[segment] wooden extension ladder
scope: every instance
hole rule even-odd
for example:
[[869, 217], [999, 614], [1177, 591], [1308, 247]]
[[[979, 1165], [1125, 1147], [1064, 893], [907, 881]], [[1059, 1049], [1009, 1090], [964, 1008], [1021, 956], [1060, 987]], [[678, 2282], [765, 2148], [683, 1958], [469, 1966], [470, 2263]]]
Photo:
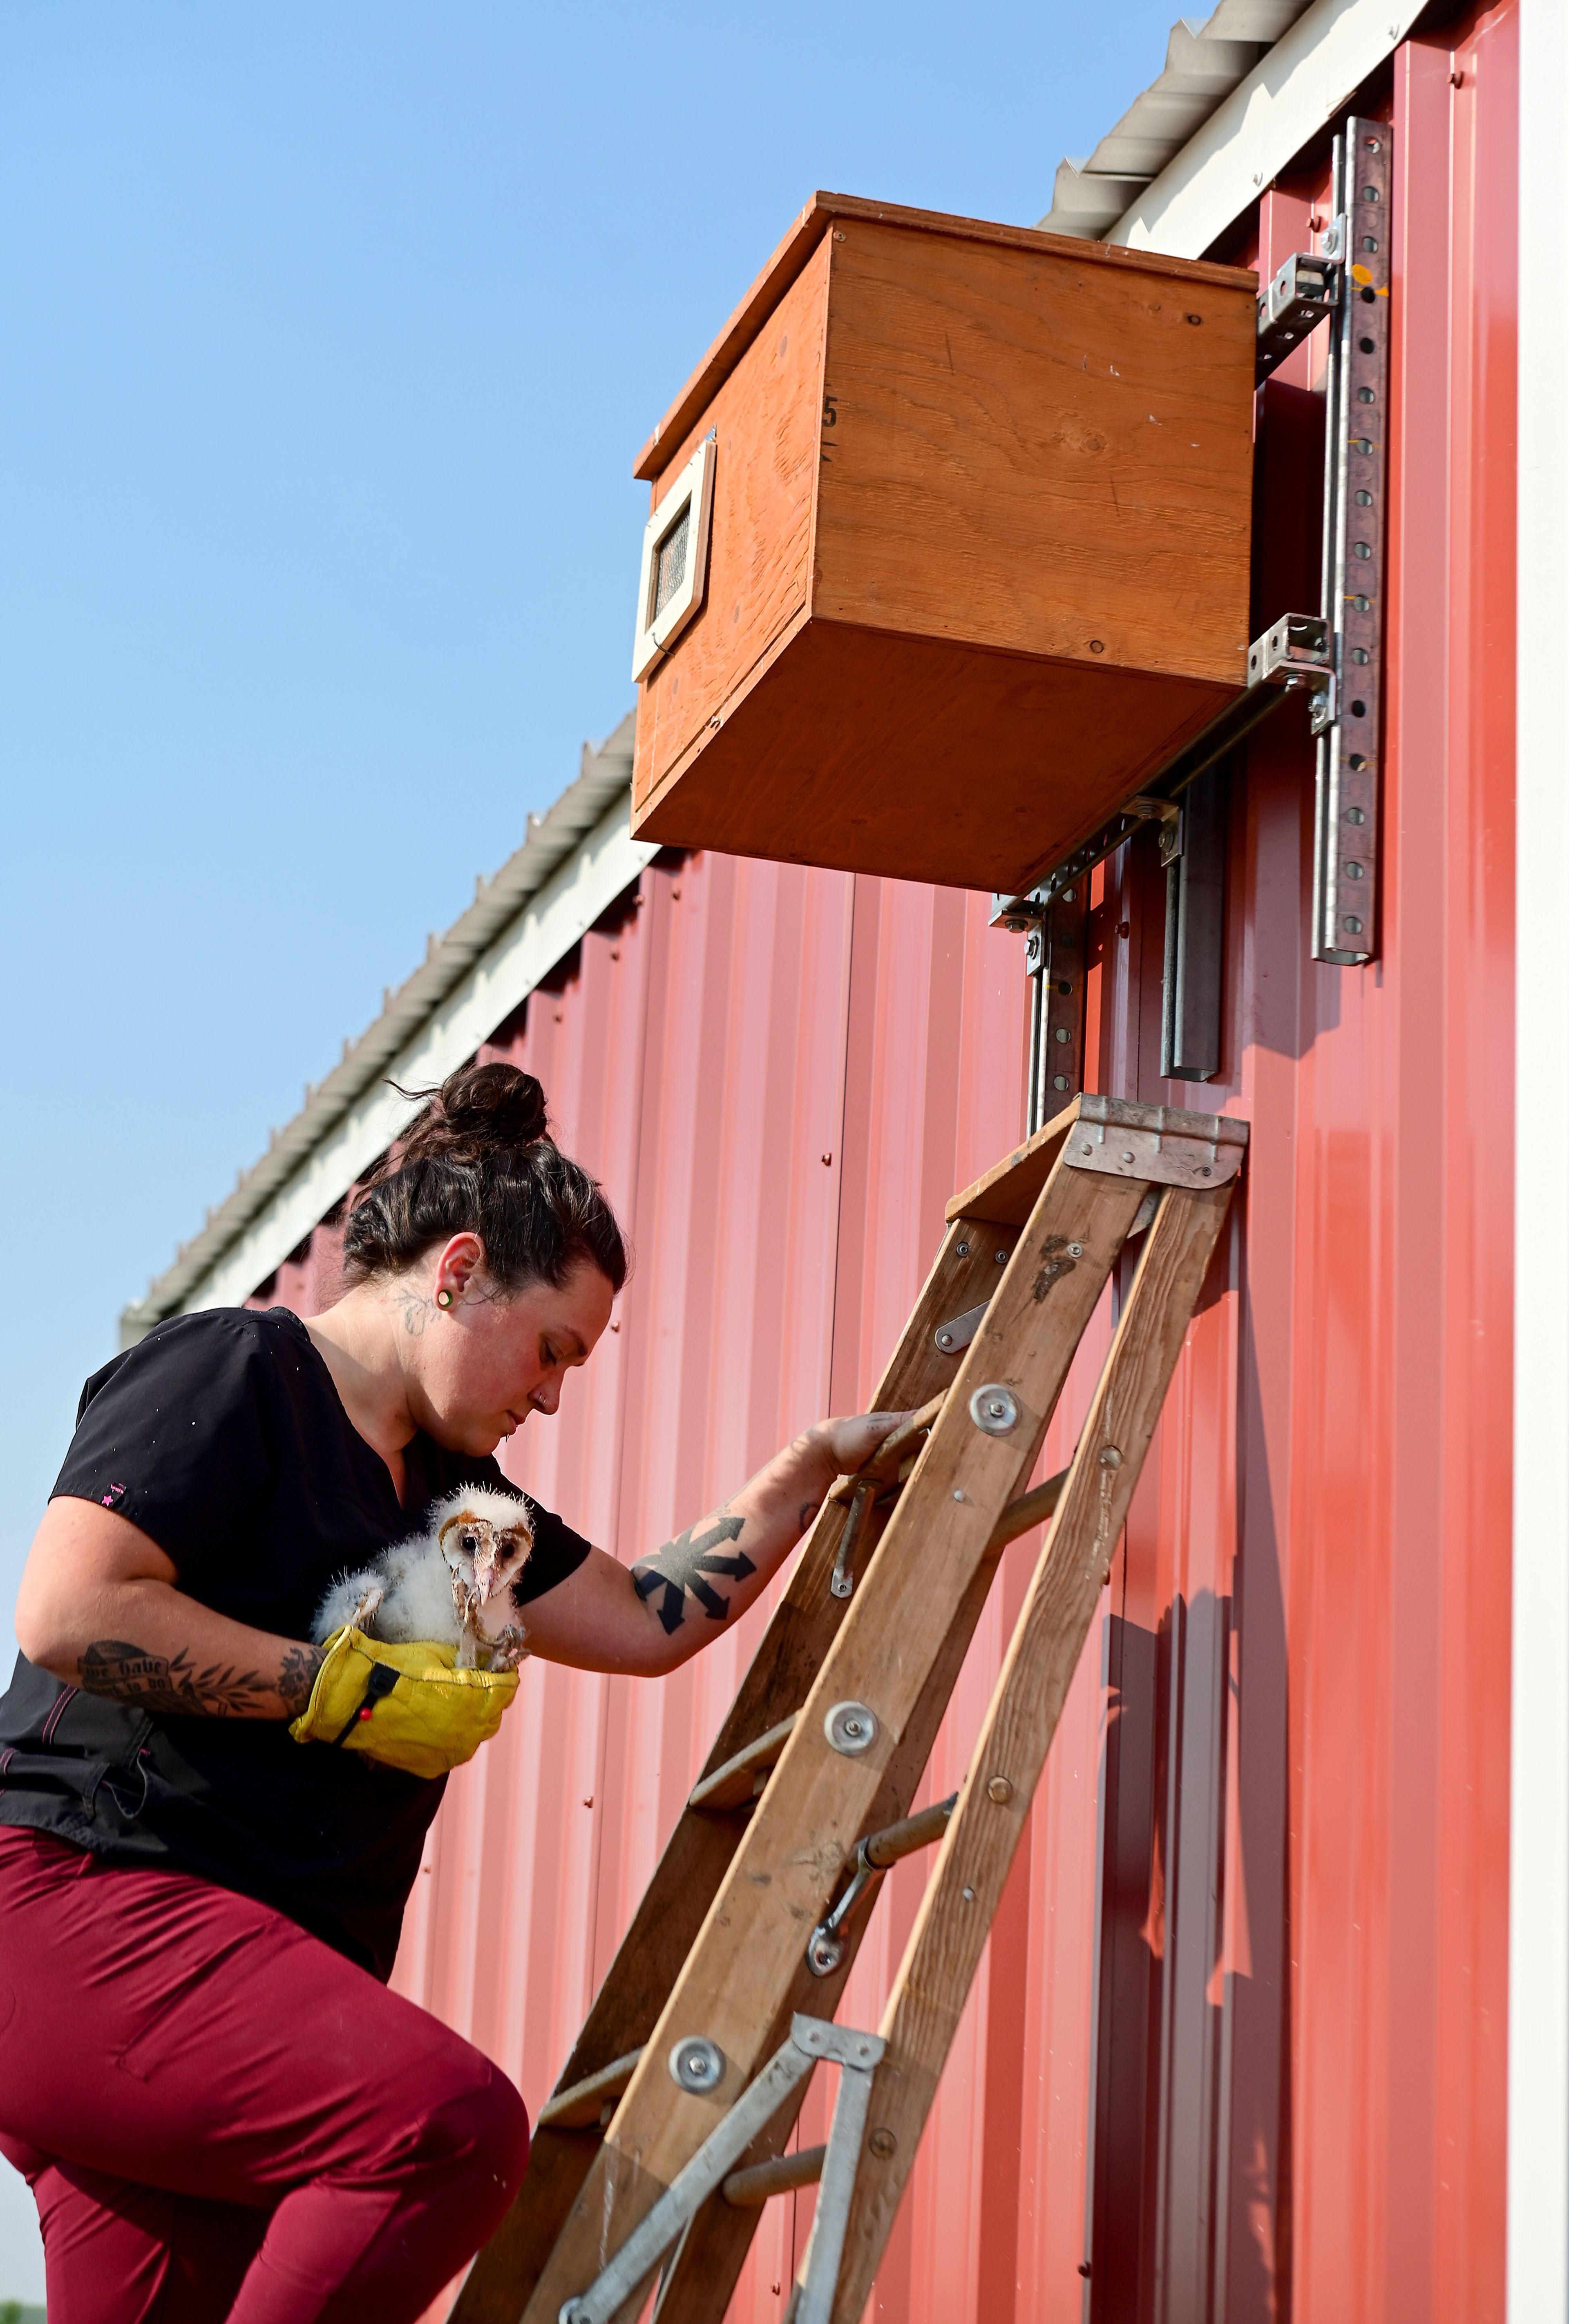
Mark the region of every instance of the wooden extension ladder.
[[[1245, 1123], [1084, 1095], [949, 1205], [946, 1240], [875, 1396], [878, 1408], [918, 1408], [863, 1473], [834, 1488], [539, 2125], [523, 2190], [458, 2295], [455, 2324], [629, 2324], [658, 2273], [657, 2324], [717, 2324], [730, 2299], [766, 2195], [822, 2176], [812, 2236], [788, 2311], [797, 2324], [858, 2324], [1242, 1162]], [[909, 1808], [1005, 1543], [1056, 1511], [961, 1791], [914, 1818]], [[831, 2023], [882, 1871], [912, 1848], [941, 1840], [937, 1857], [878, 2035]], [[1142, 1231], [1142, 1252], [1070, 1468], [1020, 1499], [1075, 1352], [1125, 1242]], [[843, 2069], [826, 2151], [782, 2155], [817, 2060]]]

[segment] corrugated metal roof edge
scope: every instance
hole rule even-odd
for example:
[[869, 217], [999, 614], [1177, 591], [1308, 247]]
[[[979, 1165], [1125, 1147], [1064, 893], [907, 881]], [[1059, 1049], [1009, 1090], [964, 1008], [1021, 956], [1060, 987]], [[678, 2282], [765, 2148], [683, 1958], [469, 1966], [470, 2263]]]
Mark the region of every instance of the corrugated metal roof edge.
[[[1165, 69], [1084, 160], [1064, 160], [1056, 172], [1053, 205], [1038, 225], [1054, 233], [1189, 257], [1201, 257], [1418, 23], [1440, 21], [1453, 11], [1454, 0], [1222, 0], [1204, 23], [1181, 19], [1171, 28]], [[1223, 217], [1222, 181], [1231, 208]]]
[[1267, 51], [1308, 9], [1314, 0], [1222, 0], [1203, 23], [1181, 18], [1170, 28], [1165, 68], [1085, 158], [1063, 160], [1056, 173], [1052, 208], [1038, 222], [1044, 230], [1094, 240], [1107, 239], [1144, 188], [1152, 182], [1258, 65]]
[[272, 1131], [266, 1153], [239, 1177], [231, 1195], [209, 1212], [200, 1231], [179, 1249], [175, 1260], [121, 1316], [123, 1345], [178, 1308], [186, 1294], [212, 1268], [309, 1155], [381, 1074], [409, 1040], [598, 825], [620, 793], [630, 789], [636, 711], [631, 711], [598, 748], [585, 742], [581, 772], [540, 816], [529, 816], [526, 839], [489, 881], [477, 882], [475, 900], [441, 937], [431, 936], [425, 959], [396, 991], [389, 990], [381, 1012], [356, 1041], [346, 1042], [339, 1063], [320, 1083], [308, 1086], [305, 1104], [282, 1130]]

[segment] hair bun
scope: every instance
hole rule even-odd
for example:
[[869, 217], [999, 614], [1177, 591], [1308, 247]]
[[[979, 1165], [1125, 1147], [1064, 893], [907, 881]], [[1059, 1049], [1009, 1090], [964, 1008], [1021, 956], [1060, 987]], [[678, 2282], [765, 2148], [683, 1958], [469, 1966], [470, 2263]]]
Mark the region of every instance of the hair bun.
[[508, 1149], [522, 1148], [547, 1135], [546, 1097], [537, 1078], [512, 1065], [496, 1062], [461, 1069], [442, 1084], [432, 1103], [456, 1135], [472, 1138], [476, 1143]]
[[602, 1188], [581, 1166], [562, 1154], [549, 1133], [546, 1101], [538, 1079], [507, 1063], [464, 1066], [436, 1089], [398, 1093], [425, 1102], [399, 1139], [362, 1182], [344, 1224], [344, 1271], [349, 1286], [405, 1270], [457, 1233], [474, 1233], [483, 1242], [487, 1276], [503, 1296], [536, 1281], [559, 1287], [580, 1262], [593, 1265], [617, 1292], [627, 1279], [628, 1258], [624, 1240]]
[[548, 1138], [548, 1111], [543, 1089], [536, 1077], [503, 1062], [461, 1067], [437, 1089], [400, 1093], [426, 1100], [425, 1107], [401, 1139], [400, 1168], [413, 1161], [439, 1156], [473, 1163], [488, 1155], [517, 1151]]

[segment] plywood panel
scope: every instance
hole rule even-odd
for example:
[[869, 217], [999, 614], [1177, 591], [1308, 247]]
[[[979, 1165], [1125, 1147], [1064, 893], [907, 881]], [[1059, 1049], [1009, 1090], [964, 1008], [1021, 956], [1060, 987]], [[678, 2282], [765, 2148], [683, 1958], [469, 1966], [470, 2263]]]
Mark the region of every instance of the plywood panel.
[[814, 615], [1114, 667], [1166, 671], [1236, 685], [1246, 665], [1255, 314], [1251, 275], [1192, 283], [1047, 250], [1028, 252], [848, 218], [834, 229], [825, 387], [826, 418], [813, 596]]
[[705, 607], [641, 687], [635, 780], [639, 796], [651, 789], [806, 605], [823, 360], [823, 341], [829, 245], [826, 241], [783, 297], [678, 450], [668, 477], [677, 476], [701, 437], [715, 429], [718, 438], [713, 521]]
[[721, 724], [678, 761], [659, 789], [634, 791], [634, 825], [642, 837], [811, 863], [830, 856], [840, 867], [986, 890], [1026, 888], [1036, 869], [1075, 844], [1232, 696], [1216, 682], [1103, 669], [1093, 661], [1056, 664], [954, 643], [813, 620], [793, 631], [726, 710]]

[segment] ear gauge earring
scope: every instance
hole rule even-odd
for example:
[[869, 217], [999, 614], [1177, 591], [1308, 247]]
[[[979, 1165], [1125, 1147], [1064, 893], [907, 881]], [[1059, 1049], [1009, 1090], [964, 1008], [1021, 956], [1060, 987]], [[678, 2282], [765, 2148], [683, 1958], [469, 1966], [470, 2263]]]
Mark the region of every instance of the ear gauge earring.
[[453, 1304], [454, 1296], [450, 1288], [443, 1287], [437, 1292], [437, 1305], [444, 1309], [450, 1308]]

